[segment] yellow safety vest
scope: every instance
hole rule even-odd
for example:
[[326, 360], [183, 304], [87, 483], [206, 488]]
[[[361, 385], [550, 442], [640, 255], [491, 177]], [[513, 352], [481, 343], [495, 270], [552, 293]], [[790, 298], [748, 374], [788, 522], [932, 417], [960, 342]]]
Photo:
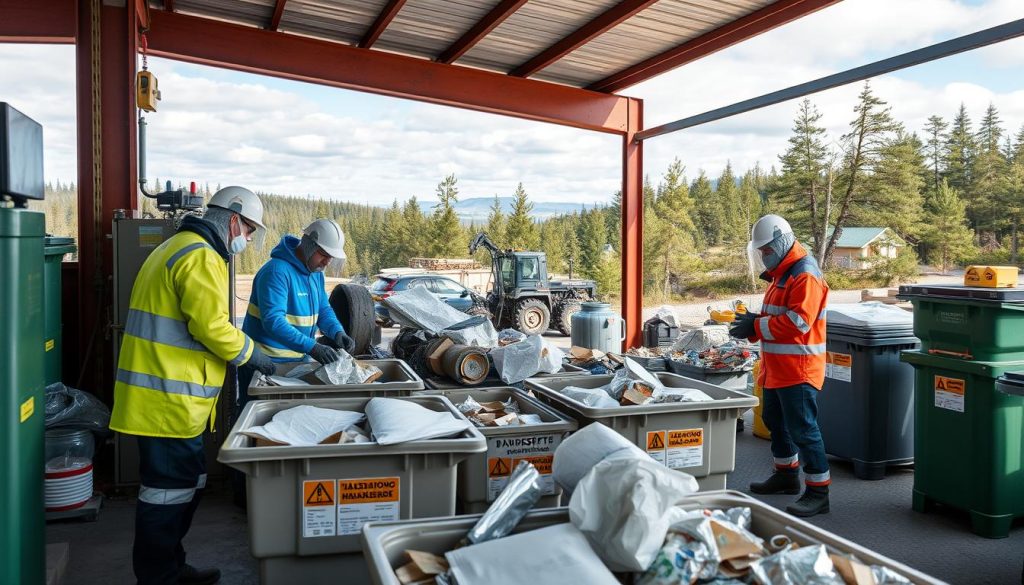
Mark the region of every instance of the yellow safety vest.
[[228, 312], [228, 274], [226, 262], [201, 236], [193, 232], [181, 231], [156, 248], [146, 260], [134, 284], [118, 363], [110, 428], [118, 432], [155, 437], [190, 438], [201, 434], [208, 418], [213, 428], [214, 408], [225, 379], [227, 362], [240, 366], [250, 359], [254, 347], [250, 338], [232, 325]]

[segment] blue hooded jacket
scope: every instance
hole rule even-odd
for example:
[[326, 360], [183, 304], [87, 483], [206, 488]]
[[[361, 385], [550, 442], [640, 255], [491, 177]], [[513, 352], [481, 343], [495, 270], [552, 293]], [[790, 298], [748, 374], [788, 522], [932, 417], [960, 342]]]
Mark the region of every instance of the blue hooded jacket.
[[271, 253], [271, 258], [256, 274], [242, 330], [254, 340], [257, 346], [275, 362], [302, 361], [314, 345], [316, 328], [331, 339], [344, 330], [329, 303], [323, 272], [310, 272], [295, 252], [300, 240], [296, 236], [285, 235]]

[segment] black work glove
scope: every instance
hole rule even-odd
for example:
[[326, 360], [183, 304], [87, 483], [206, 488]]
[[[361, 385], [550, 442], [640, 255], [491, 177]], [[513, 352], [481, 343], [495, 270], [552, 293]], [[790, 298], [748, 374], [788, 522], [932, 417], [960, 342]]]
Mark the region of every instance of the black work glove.
[[309, 352], [309, 355], [316, 361], [323, 365], [327, 365], [339, 360], [339, 356], [338, 351], [324, 344], [316, 343]]
[[740, 339], [749, 339], [755, 335], [755, 322], [762, 315], [750, 312], [738, 313], [734, 323], [729, 332], [732, 337]]
[[355, 348], [355, 341], [343, 331], [337, 334], [334, 339], [335, 343], [342, 349], [351, 355]]
[[276, 367], [275, 363], [265, 354], [258, 348], [254, 348], [251, 357], [245, 365], [258, 371], [267, 376], [275, 374]]

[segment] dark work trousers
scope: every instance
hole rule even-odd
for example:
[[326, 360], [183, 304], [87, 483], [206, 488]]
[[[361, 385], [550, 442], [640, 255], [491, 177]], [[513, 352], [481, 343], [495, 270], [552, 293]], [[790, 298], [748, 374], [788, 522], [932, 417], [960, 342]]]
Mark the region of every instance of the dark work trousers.
[[140, 484], [135, 523], [135, 538], [133, 550], [133, 565], [139, 585], [177, 584], [180, 569], [185, 563], [186, 554], [181, 542], [188, 532], [206, 484], [206, 465], [202, 435], [187, 439], [138, 436], [140, 463]]
[[775, 459], [775, 466], [779, 469], [798, 469], [802, 460], [806, 484], [816, 486], [827, 486], [830, 482], [829, 466], [821, 434], [817, 421], [816, 388], [807, 383], [794, 386], [776, 389], [765, 389], [762, 394], [764, 403], [762, 414], [763, 421], [771, 433], [771, 449]]

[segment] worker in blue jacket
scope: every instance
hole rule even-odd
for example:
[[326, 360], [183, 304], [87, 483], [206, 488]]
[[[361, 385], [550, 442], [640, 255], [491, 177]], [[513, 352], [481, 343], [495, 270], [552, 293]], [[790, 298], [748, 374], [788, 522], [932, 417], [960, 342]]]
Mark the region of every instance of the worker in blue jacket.
[[[356, 342], [346, 334], [328, 300], [323, 272], [332, 263], [340, 268], [346, 257], [344, 250], [344, 235], [337, 223], [328, 219], [318, 219], [305, 228], [301, 238], [286, 234], [271, 253], [271, 258], [256, 274], [242, 331], [251, 337], [259, 349], [277, 363], [314, 360], [322, 364], [332, 363], [340, 359], [336, 347], [351, 353]], [[249, 401], [248, 387], [254, 374], [254, 369], [242, 367], [239, 372], [240, 397], [239, 410]], [[314, 335], [318, 329], [323, 335], [318, 342]]]

